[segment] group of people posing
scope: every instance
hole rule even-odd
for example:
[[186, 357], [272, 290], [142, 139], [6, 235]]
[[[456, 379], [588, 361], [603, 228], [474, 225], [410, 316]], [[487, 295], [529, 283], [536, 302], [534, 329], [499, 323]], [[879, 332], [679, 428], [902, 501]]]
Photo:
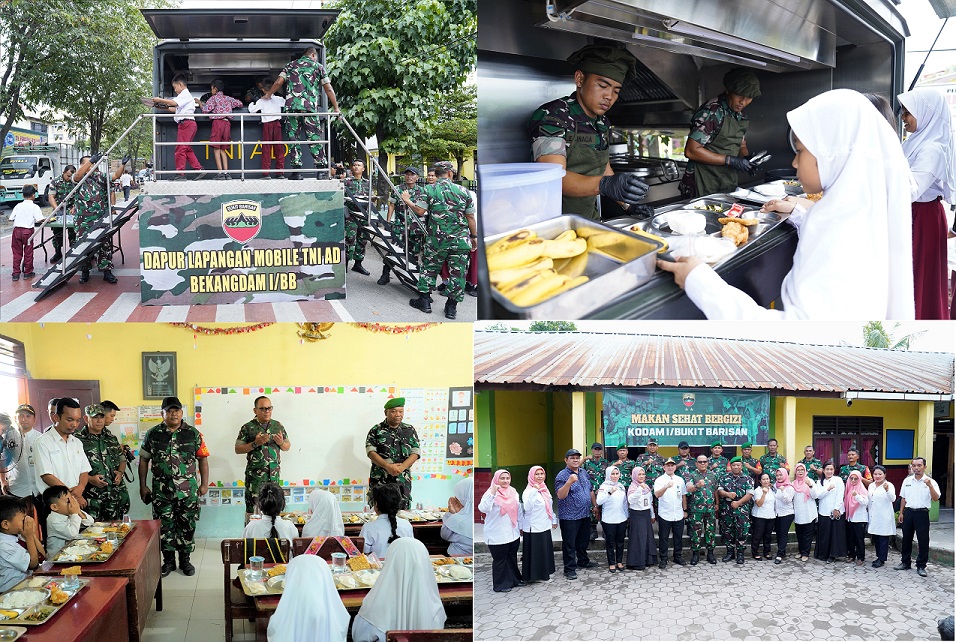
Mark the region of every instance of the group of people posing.
[[[493, 588], [500, 593], [529, 582], [548, 581], [555, 570], [552, 530], [561, 527], [564, 577], [576, 580], [578, 569], [593, 566], [588, 554], [588, 542], [596, 538], [596, 524], [602, 525], [609, 573], [667, 567], [669, 544], [673, 538], [673, 563], [684, 567], [682, 536], [688, 526], [692, 567], [703, 559], [714, 565], [718, 533], [727, 551], [721, 561], [743, 564], [748, 546], [753, 560], [785, 561], [791, 525], [795, 527], [798, 559], [806, 563], [812, 556], [828, 564], [840, 559], [862, 566], [865, 558], [865, 535], [870, 534], [875, 550], [874, 569], [886, 564], [890, 537], [902, 525], [901, 561], [894, 569], [910, 569], [914, 533], [918, 539], [917, 572], [925, 578], [929, 539], [929, 508], [940, 495], [938, 484], [925, 473], [925, 460], [919, 456], [912, 461], [911, 472], [898, 491], [886, 478], [886, 468], [878, 464], [871, 470], [860, 462], [856, 448], [847, 451], [847, 464], [837, 468], [832, 460], [822, 463], [809, 445], [793, 469], [778, 451], [777, 439], [768, 440], [768, 452], [759, 458], [752, 457], [752, 443], [742, 444], [740, 456], [727, 460], [719, 440], [711, 445], [711, 455], [690, 456], [687, 442], [679, 443], [679, 456], [663, 459], [653, 438], [636, 461], [628, 459], [628, 446], [619, 446], [617, 462], [604, 459], [602, 444], [594, 443], [591, 458], [583, 460], [581, 452], [572, 448], [565, 455], [566, 467], [555, 475], [552, 495], [542, 466], [531, 467], [526, 488], [519, 498], [507, 470], [498, 470], [477, 508], [485, 515], [484, 535], [492, 556]], [[517, 557], [522, 536], [524, 541], [520, 569]], [[897, 495], [900, 499], [899, 515], [894, 514]], [[772, 546], [772, 533], [776, 532], [776, 547]], [[656, 546], [653, 523], [658, 525]]]

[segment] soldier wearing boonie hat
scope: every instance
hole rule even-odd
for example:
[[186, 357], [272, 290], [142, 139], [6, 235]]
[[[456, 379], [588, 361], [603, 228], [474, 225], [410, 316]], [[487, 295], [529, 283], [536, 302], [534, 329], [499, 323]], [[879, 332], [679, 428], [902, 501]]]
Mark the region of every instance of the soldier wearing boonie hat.
[[123, 477], [127, 464], [122, 447], [117, 439], [106, 427], [106, 408], [100, 404], [92, 404], [85, 407], [86, 425], [74, 434], [83, 444], [83, 448], [91, 467], [83, 494], [88, 503], [86, 511], [98, 521], [117, 521], [130, 511], [130, 499]]
[[402, 508], [410, 509], [412, 501], [412, 480], [409, 470], [413, 463], [422, 456], [416, 429], [412, 425], [403, 422], [405, 398], [397, 397], [388, 400], [384, 405], [385, 420], [371, 428], [366, 438], [366, 452], [371, 462], [369, 486], [367, 494], [369, 505], [371, 505], [373, 488], [390, 483], [398, 484], [403, 499]]
[[[577, 92], [541, 105], [530, 117], [529, 131], [532, 141], [532, 155], [537, 162], [557, 163], [565, 167], [567, 172], [563, 184], [562, 212], [599, 220], [598, 195], [620, 202], [625, 210], [645, 198], [648, 186], [631, 173], [613, 173], [609, 161], [609, 146], [611, 123], [605, 114], [614, 104], [625, 81], [636, 76], [636, 59], [627, 49], [606, 45], [588, 45], [571, 54], [567, 59], [572, 69]], [[640, 205], [638, 213], [646, 215], [652, 210]]]

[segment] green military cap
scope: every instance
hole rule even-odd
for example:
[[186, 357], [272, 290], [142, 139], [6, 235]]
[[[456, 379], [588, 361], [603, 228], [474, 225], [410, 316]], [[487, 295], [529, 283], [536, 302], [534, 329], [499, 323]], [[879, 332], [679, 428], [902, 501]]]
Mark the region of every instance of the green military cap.
[[647, 445], [654, 444], [654, 445], [658, 445], [658, 442], [656, 438], [655, 438], [652, 437], [647, 440]]
[[727, 72], [723, 79], [724, 86], [727, 91], [736, 95], [751, 98], [759, 97], [761, 94], [759, 81], [753, 72], [742, 67], [736, 67]]
[[677, 465], [677, 461], [672, 457], [670, 457], [664, 461], [664, 465], [671, 464]]
[[586, 73], [594, 73], [606, 77], [623, 84], [625, 80], [636, 76], [636, 57], [625, 49], [604, 45], [588, 45], [572, 53], [567, 59], [575, 71], [580, 70]]
[[384, 409], [389, 409], [397, 407], [404, 407], [405, 403], [405, 397], [398, 397], [389, 400], [384, 404]]
[[743, 459], [739, 456], [735, 456], [737, 457], [732, 458], [729, 463], [732, 463], [730, 464], [737, 462], [743, 463], [742, 460]]
[[98, 415], [104, 415], [105, 417], [106, 412], [102, 405], [98, 404], [92, 404], [85, 407], [85, 412], [86, 416], [90, 417], [94, 417]]
[[617, 447], [617, 450], [626, 449], [624, 450], [628, 449], [628, 446], [626, 444], [622, 444]]
[[751, 442], [746, 442], [748, 443], [744, 443], [741, 447], [743, 449], [752, 448], [753, 446]]
[[712, 443], [710, 447], [712, 448], [723, 445], [720, 440], [717, 440]]

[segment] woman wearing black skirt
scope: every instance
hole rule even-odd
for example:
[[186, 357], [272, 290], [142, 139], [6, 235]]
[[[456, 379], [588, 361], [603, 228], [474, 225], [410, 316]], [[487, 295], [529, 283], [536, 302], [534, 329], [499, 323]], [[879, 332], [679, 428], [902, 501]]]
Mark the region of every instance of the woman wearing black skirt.
[[533, 466], [529, 471], [528, 484], [522, 495], [524, 518], [522, 527], [523, 533], [522, 562], [522, 580], [527, 583], [550, 580], [550, 575], [555, 572], [554, 552], [551, 530], [557, 528], [557, 519], [553, 511], [553, 500], [546, 482], [546, 471], [540, 466]]
[[649, 567], [657, 564], [657, 548], [655, 544], [652, 525], [655, 520], [652, 503], [652, 491], [645, 481], [646, 477], [645, 470], [641, 467], [635, 467], [631, 474], [632, 482], [628, 490], [629, 518], [629, 543], [626, 564], [629, 569], [644, 570]]
[[845, 487], [841, 478], [834, 475], [834, 465], [830, 460], [824, 468], [824, 477], [821, 481], [822, 491], [819, 496], [819, 525], [814, 558], [831, 563], [836, 559], [846, 557], [846, 535], [845, 520], [841, 518], [845, 512], [844, 501], [844, 493]]
[[509, 471], [501, 469], [495, 473], [490, 487], [484, 494], [478, 508], [485, 516], [484, 533], [486, 542], [493, 559], [492, 572], [493, 588], [495, 592], [509, 592], [513, 587], [523, 584], [516, 559], [520, 541], [519, 521], [521, 506], [517, 492], [510, 485], [511, 477]]

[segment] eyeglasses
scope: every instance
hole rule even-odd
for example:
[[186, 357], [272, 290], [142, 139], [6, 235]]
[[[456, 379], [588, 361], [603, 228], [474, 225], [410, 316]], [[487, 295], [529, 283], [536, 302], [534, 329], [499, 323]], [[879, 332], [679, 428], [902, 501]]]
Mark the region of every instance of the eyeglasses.
[[706, 459], [699, 459], [698, 458], [697, 463], [708, 463], [708, 460]]
[[256, 410], [267, 412], [269, 412], [273, 410], [273, 407], [269, 406], [270, 407], [257, 407]]

